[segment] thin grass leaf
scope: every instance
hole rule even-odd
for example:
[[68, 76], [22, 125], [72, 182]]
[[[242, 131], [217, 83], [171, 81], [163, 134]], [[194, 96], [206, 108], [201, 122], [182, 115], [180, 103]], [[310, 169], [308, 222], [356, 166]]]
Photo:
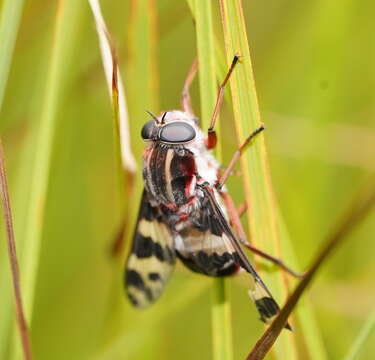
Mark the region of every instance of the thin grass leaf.
[[120, 137], [120, 147], [122, 163], [124, 169], [132, 174], [135, 173], [137, 168], [135, 159], [131, 149], [129, 127], [128, 112], [127, 108], [124, 88], [120, 73], [118, 68], [115, 51], [110, 39], [110, 36], [102, 15], [99, 0], [88, 0], [92, 10], [95, 20], [96, 27], [99, 39], [103, 65], [109, 92], [112, 99], [112, 105], [114, 109], [115, 119], [115, 128], [117, 131], [117, 138]]
[[79, 12], [73, 0], [66, 0], [59, 3], [59, 7], [57, 11], [54, 45], [52, 51], [50, 67], [43, 112], [40, 125], [37, 144], [35, 168], [33, 168], [31, 198], [27, 217], [28, 219], [25, 242], [22, 252], [22, 268], [25, 275], [25, 298], [26, 315], [27, 319], [31, 319], [32, 313], [37, 268], [42, 234], [45, 200], [48, 188], [49, 171], [51, 164], [51, 158], [56, 125], [55, 121], [61, 98], [64, 82], [63, 72], [68, 70], [66, 66], [72, 45], [72, 39], [77, 23]]
[[[2, 5], [1, 9], [0, 24], [0, 105], [0, 114], [1, 112], [2, 106], [13, 54], [22, 12], [24, 3], [24, 0], [5, 0]], [[11, 317], [11, 313], [12, 313], [10, 297], [3, 296], [4, 300], [9, 298], [8, 302], [9, 306], [4, 309], [4, 315], [0, 324], [0, 337], [3, 341], [0, 341], [0, 357], [5, 354], [7, 350]], [[5, 306], [6, 301], [2, 302]]]
[[[238, 53], [243, 60], [234, 73], [231, 82], [233, 108], [236, 132], [239, 144], [243, 142], [246, 136], [260, 126], [260, 115], [254, 80], [241, 0], [230, 1], [226, 0], [221, 0], [220, 5], [226, 49], [227, 63], [230, 64], [234, 55]], [[250, 209], [247, 213], [247, 218], [252, 242], [268, 252], [275, 254], [280, 257], [280, 236], [270, 177], [264, 140], [263, 135], [259, 135], [251, 149], [242, 156], [241, 161], [246, 201]], [[297, 352], [294, 341], [289, 334], [285, 334], [279, 350], [280, 358], [295, 359]], [[264, 274], [267, 283], [272, 285], [272, 291], [278, 300], [285, 294], [287, 290], [282, 279], [283, 274], [276, 277]]]
[[[306, 352], [314, 353], [314, 359], [325, 359], [326, 357], [324, 348], [315, 321], [314, 317], [307, 305], [303, 301], [297, 311], [299, 319], [299, 323], [301, 327], [302, 331], [299, 332], [299, 336], [304, 337], [303, 342], [306, 346], [306, 348], [302, 350], [306, 356]], [[282, 239], [283, 249], [286, 252], [283, 255], [283, 260], [295, 268], [297, 263], [289, 240], [287, 231], [276, 208], [276, 214], [278, 224], [281, 233], [280, 238]], [[216, 49], [216, 59], [219, 75], [218, 81], [223, 78], [227, 69], [227, 65], [224, 66], [221, 62], [220, 59], [224, 58], [219, 43], [216, 37], [215, 51]], [[195, 15], [195, 5], [192, 0], [188, 1], [191, 10]], [[239, 23], [237, 18], [232, 19], [228, 22], [236, 25]], [[238, 32], [243, 35], [246, 35], [244, 27]], [[231, 103], [228, 99], [230, 94], [228, 90], [225, 95], [228, 102]], [[272, 205], [277, 208], [272, 197]], [[279, 254], [279, 246], [276, 246], [276, 250]], [[282, 349], [280, 353], [281, 358], [284, 353]], [[228, 60], [233, 60], [229, 55]], [[272, 216], [269, 222], [272, 222]], [[240, 70], [236, 69], [235, 73]], [[235, 53], [234, 49], [231, 53]], [[296, 352], [294, 348], [294, 353]]]
[[353, 343], [348, 353], [345, 357], [344, 360], [355, 360], [359, 359], [359, 357], [366, 343], [369, 339], [371, 335], [375, 332], [375, 310], [374, 310], [365, 323], [359, 333], [357, 337]]
[[[127, 93], [127, 97], [131, 122], [131, 132], [133, 137], [138, 140], [140, 137], [140, 132], [147, 115], [145, 111], [148, 110], [154, 113], [159, 111], [159, 86], [157, 60], [158, 56], [157, 18], [157, 12], [155, 0], [139, 0], [130, 3], [129, 30], [127, 34], [128, 52], [126, 71], [127, 84], [131, 90]], [[139, 155], [143, 152], [143, 141], [135, 141], [132, 146], [133, 152]], [[140, 184], [138, 181], [136, 191], [140, 193]]]
[[246, 360], [262, 360], [269, 351], [284, 327], [287, 320], [290, 314], [306, 289], [310, 284], [314, 278], [317, 272], [337, 248], [354, 229], [368, 216], [375, 204], [375, 183], [372, 183], [370, 187], [366, 187], [354, 201], [344, 215], [341, 221], [335, 227], [328, 236], [324, 245], [314, 259], [311, 266], [292, 294], [291, 295], [282, 309], [271, 325], [259, 340], [248, 356]]
[[[248, 211], [247, 216], [252, 241], [270, 254], [274, 254], [293, 267], [297, 264], [289, 238], [278, 209], [273, 192], [266, 150], [263, 139], [257, 139], [253, 147], [242, 159], [241, 166], [244, 177], [246, 201], [250, 204], [250, 211]], [[237, 134], [240, 144], [246, 135], [260, 124], [260, 115], [251, 63], [251, 58], [246, 33], [245, 19], [243, 13], [242, 4], [240, 0], [231, 1], [221, 0], [220, 4], [227, 52], [227, 61], [230, 61], [234, 53], [239, 52], [243, 59], [243, 63], [235, 73], [231, 85]], [[307, 305], [303, 303], [297, 311], [299, 328], [299, 336], [303, 338], [304, 348], [300, 350], [303, 357], [309, 356], [315, 359], [326, 359], [326, 354], [313, 315]], [[296, 338], [291, 334], [285, 332], [275, 348], [277, 356], [282, 359], [286, 358], [290, 359], [297, 358], [298, 351], [296, 345]], [[263, 274], [267, 283], [272, 285], [272, 290], [279, 300], [287, 295], [287, 284], [291, 281], [283, 272], [273, 275]]]
[[215, 54], [214, 45], [214, 37], [212, 19], [212, 7], [210, 2], [192, 0], [187, 2], [189, 3], [194, 16], [196, 28], [197, 50], [199, 62], [199, 83], [201, 102], [201, 124], [204, 129], [208, 128], [211, 118], [216, 99], [217, 91], [217, 82]]
[[0, 54], [1, 52], [0, 61], [0, 111], [1, 109], [5, 90], [14, 49], [24, 2], [23, 0], [5, 0], [2, 6], [0, 21]]
[[[147, 118], [146, 109], [157, 113], [159, 106], [158, 81], [158, 73], [156, 63], [157, 57], [157, 12], [154, 0], [140, 0], [129, 2], [129, 8], [128, 21], [125, 25], [127, 30], [125, 43], [128, 51], [126, 59], [125, 74], [127, 91], [126, 98], [128, 106], [130, 135], [134, 142], [132, 142], [132, 151], [137, 157], [137, 161], [141, 160], [141, 155], [144, 145], [140, 137], [141, 129]], [[123, 231], [119, 231], [118, 240], [124, 243], [124, 247], [115, 245], [115, 251], [121, 250], [121, 264], [119, 261], [114, 278], [113, 299], [110, 313], [107, 320], [107, 327], [106, 332], [113, 338], [123, 333], [125, 327], [129, 322], [127, 303], [123, 288], [119, 286], [123, 281], [124, 266], [123, 261], [123, 255], [129, 252], [132, 241], [132, 235], [138, 211], [138, 203], [143, 187], [141, 179], [142, 171], [137, 171], [134, 176], [134, 186], [129, 192], [129, 185], [125, 191], [125, 195], [120, 198], [125, 208], [125, 214]], [[112, 76], [111, 81], [111, 88], [116, 82], [116, 76]], [[115, 63], [117, 60], [114, 55]]]
[[[227, 61], [228, 65], [236, 53], [242, 57], [242, 63], [234, 73], [231, 85], [235, 124], [238, 141], [240, 145], [246, 136], [260, 126], [260, 115], [254, 80], [244, 17], [241, 0], [230, 1], [226, 0], [220, 0], [220, 7], [224, 33]], [[289, 262], [281, 253], [281, 241], [277, 211], [272, 188], [264, 139], [264, 135], [260, 135], [254, 143], [253, 147], [242, 156], [241, 161], [246, 201], [250, 209], [247, 213], [247, 218], [252, 242], [268, 252], [282, 258], [285, 262]], [[289, 280], [281, 271], [278, 275], [263, 274], [265, 280], [279, 301], [288, 294], [286, 285]], [[276, 352], [279, 358], [297, 359], [297, 353], [296, 341], [291, 334], [285, 333], [278, 345]]]
[[[203, 129], [207, 129], [209, 125], [215, 105], [217, 94], [217, 70], [214, 33], [212, 14], [212, 5], [210, 1], [203, 1], [195, 0], [195, 2], [189, 0], [190, 7], [194, 15], [196, 27], [197, 48], [199, 63], [199, 78], [201, 105], [201, 116]], [[213, 301], [211, 313], [212, 315], [212, 333], [213, 359], [233, 359], [233, 354], [232, 333], [230, 305], [226, 295], [224, 278], [218, 278], [213, 280], [212, 297]], [[219, 161], [221, 161], [221, 146], [217, 145], [216, 156]], [[219, 124], [218, 120], [215, 126], [215, 130], [220, 134]]]
[[[96, 28], [99, 39], [102, 61], [108, 89], [112, 102], [114, 125], [114, 130], [115, 150], [118, 166], [119, 198], [124, 199], [132, 197], [137, 166], [136, 161], [131, 148], [128, 112], [123, 82], [121, 76], [114, 44], [104, 20], [98, 0], [88, 0], [95, 20]], [[121, 201], [121, 224], [113, 242], [112, 249], [114, 255], [120, 254], [123, 249], [125, 235], [128, 230], [129, 218], [130, 202]]]
[[[157, 9], [155, 0], [140, 0], [130, 2], [130, 13], [127, 40], [129, 55], [127, 59], [126, 73], [127, 85], [131, 90], [127, 93], [127, 97], [131, 122], [131, 134], [136, 140], [132, 145], [133, 152], [141, 159], [144, 143], [139, 141], [141, 130], [147, 115], [145, 110], [149, 110], [153, 113], [159, 111], [159, 85], [157, 61], [158, 57], [157, 14]], [[137, 212], [133, 205], [132, 201], [128, 201], [129, 205], [132, 209], [129, 215], [128, 230], [125, 236], [126, 245], [129, 247], [131, 243], [132, 230], [136, 220]], [[143, 183], [141, 180], [141, 172], [137, 172], [134, 192], [131, 198], [139, 199], [143, 188]], [[130, 248], [125, 248], [126, 253]]]
[[[181, 274], [179, 265], [161, 301], [145, 313], [132, 310], [125, 300], [122, 285], [123, 257], [111, 258], [108, 252], [122, 215], [121, 202], [130, 203], [129, 216], [137, 212], [138, 197], [121, 198], [117, 177], [114, 129], [100, 56], [98, 38], [89, 3], [75, 1], [77, 8], [83, 3], [85, 8], [73, 35], [77, 39], [73, 57], [64, 76], [69, 83], [61, 97], [63, 106], [59, 106], [43, 226], [43, 237], [31, 331], [33, 355], [38, 358], [55, 360], [97, 358], [104, 349], [108, 359], [212, 358], [212, 340], [210, 325], [212, 280], [205, 279], [206, 291], [169, 315], [169, 308], [189, 296], [200, 284], [199, 275]], [[284, 262], [295, 270], [312, 258], [319, 239], [324, 239], [324, 230], [332, 221], [325, 215], [340, 208], [361, 176], [371, 169], [371, 105], [374, 83], [369, 71], [373, 66], [371, 28], [375, 2], [288, 2], [288, 6], [274, 6], [266, 2], [243, 1], [250, 44], [254, 46], [253, 60], [257, 88], [267, 129], [264, 135], [271, 157], [278, 192], [288, 228], [276, 210], [277, 224], [280, 229], [280, 249], [270, 249], [258, 243], [262, 250], [281, 257]], [[148, 118], [144, 110], [156, 112], [178, 107], [183, 80], [196, 52], [195, 26], [184, 1], [133, 0], [124, 2], [101, 2], [108, 27], [113, 32], [121, 73], [125, 81], [130, 119], [131, 141], [136, 160], [140, 165], [143, 145], [138, 132]], [[35, 152], [51, 55], [49, 49], [54, 31], [54, 13], [58, 3], [63, 4], [64, 0], [48, 2], [37, 0], [25, 6], [0, 116], [18, 255], [21, 261]], [[325, 328], [323, 342], [309, 304], [310, 290], [301, 298], [293, 312], [291, 322], [296, 330], [292, 335], [284, 331], [282, 337], [291, 336], [297, 344], [299, 359], [327, 360], [324, 347], [329, 347], [329, 359], [343, 359], [358, 334], [355, 318], [367, 308], [371, 286], [372, 258], [375, 246], [368, 234], [373, 232], [375, 223], [366, 221], [366, 227], [353, 234], [358, 242], [349, 245], [353, 250], [331, 259], [320, 276], [330, 279], [335, 291], [324, 293], [325, 300], [314, 301], [314, 309], [319, 312], [319, 325]], [[246, 282], [240, 277], [226, 282], [236, 296], [232, 299], [235, 357], [245, 358], [262, 328], [248, 299], [241, 295]], [[11, 359], [12, 336], [19, 342], [5, 232], [0, 247], [0, 359]], [[219, 1], [210, 1], [213, 11], [216, 46], [216, 82], [222, 81], [227, 69], [219, 12]], [[277, 269], [255, 256], [267, 284], [280, 302], [286, 295], [277, 293], [278, 278]], [[233, 145], [231, 121], [221, 121], [224, 160], [231, 155]], [[5, 4], [16, 7], [20, 0], [0, 0], [0, 15], [10, 24], [17, 20], [17, 16], [4, 16]], [[355, 308], [339, 294], [349, 288], [360, 297]], [[375, 347], [372, 334], [359, 358], [371, 357]], [[243, 187], [229, 185], [232, 195], [238, 202], [243, 202]], [[225, 91], [224, 113], [232, 108], [229, 87]], [[160, 75], [162, 92], [151, 88]], [[344, 269], [349, 260], [353, 271], [349, 279]], [[336, 194], [334, 203], [318, 194]], [[234, 175], [230, 182], [239, 185], [242, 177]], [[135, 189], [139, 190], [142, 184], [139, 170]], [[0, 64], [10, 54], [0, 51]], [[155, 28], [155, 8], [161, 13]], [[350, 339], [343, 342], [336, 337], [339, 325], [341, 338]], [[186, 346], [186, 333], [194, 345]], [[361, 255], [361, 248], [366, 248], [368, 256]], [[293, 235], [294, 243], [289, 243], [289, 231]], [[276, 352], [265, 357], [276, 360]], [[288, 359], [288, 354], [279, 353], [282, 359]], [[162, 107], [155, 101], [160, 94]], [[293, 290], [296, 284], [292, 280], [289, 289]], [[6, 43], [0, 39], [1, 50]]]
[[214, 284], [212, 290], [213, 303], [211, 312], [212, 320], [212, 337], [213, 355], [213, 359], [233, 359], [233, 334], [231, 320], [231, 311], [230, 304], [227, 295], [225, 278], [213, 279]]
[[[38, 132], [35, 153], [35, 164], [30, 177], [31, 185], [24, 239], [23, 246], [20, 250], [21, 256], [20, 267], [23, 278], [22, 289], [24, 301], [26, 321], [30, 323], [33, 312], [38, 267], [43, 233], [44, 214], [46, 199], [49, 183], [49, 177], [56, 124], [56, 114], [60, 109], [63, 91], [67, 83], [70, 61], [72, 59], [75, 35], [83, 8], [83, 4], [78, 4], [73, 0], [65, 0], [58, 3], [55, 27], [54, 40], [48, 74], [44, 105]], [[14, 360], [19, 358], [19, 346], [16, 346], [13, 355]]]
[[8, 186], [5, 165], [5, 159], [2, 142], [0, 137], [0, 172], [1, 192], [3, 209], [4, 219], [6, 226], [8, 245], [8, 253], [12, 276], [14, 294], [16, 306], [16, 310], [17, 322], [19, 329], [24, 357], [27, 360], [31, 360], [32, 358], [31, 348], [29, 334], [27, 325], [24, 314], [20, 285], [20, 278], [19, 271], [16, 248], [13, 225], [12, 213], [11, 210]]
[[[145, 121], [145, 111], [149, 110], [154, 113], [159, 111], [159, 90], [158, 67], [157, 59], [158, 57], [158, 40], [157, 17], [157, 10], [155, 0], [140, 0], [131, 2], [130, 11], [130, 16], [129, 31], [127, 40], [129, 44], [129, 54], [126, 70], [128, 79], [132, 89], [127, 95], [130, 115], [133, 120], [131, 124], [133, 135], [139, 137], [140, 131]], [[143, 150], [143, 143], [141, 141], [133, 143], [133, 151], [139, 153]]]

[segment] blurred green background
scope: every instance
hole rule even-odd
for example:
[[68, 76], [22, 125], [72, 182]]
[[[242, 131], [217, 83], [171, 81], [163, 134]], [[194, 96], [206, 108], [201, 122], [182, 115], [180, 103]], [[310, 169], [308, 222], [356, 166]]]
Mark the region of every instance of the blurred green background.
[[[56, 132], [53, 140], [49, 187], [46, 200], [31, 333], [35, 359], [209, 359], [211, 355], [210, 288], [212, 281], [178, 267], [162, 298], [152, 309], [141, 312], [132, 309], [123, 295], [122, 279], [124, 256], [113, 258], [110, 254], [112, 240], [119, 226], [121, 202], [116, 173], [112, 113], [101, 62], [94, 22], [88, 4], [82, 1], [76, 3], [63, 28], [67, 39], [62, 59], [56, 108]], [[315, 1], [280, 0], [258, 1], [243, 0], [262, 119], [268, 128], [265, 136], [276, 194], [302, 270], [306, 268], [328, 232], [362, 183], [375, 170], [375, 47], [373, 26], [374, 2], [349, 0]], [[129, 106], [132, 145], [140, 167], [143, 144], [138, 133], [146, 119], [145, 108], [155, 112], [178, 108], [183, 81], [196, 52], [196, 36], [193, 18], [185, 2], [169, 0], [149, 1], [124, 1], [102, 0], [103, 14], [116, 43]], [[22, 257], [25, 222], [39, 121], [46, 107], [46, 92], [54, 91], [47, 83], [56, 23], [57, 2], [36, 0], [25, 3], [0, 119], [0, 128], [5, 147], [19, 252]], [[374, 308], [375, 290], [373, 279], [375, 272], [374, 213], [335, 255], [320, 274], [307, 296], [314, 312], [328, 359], [340, 359], [346, 354], [356, 335]], [[240, 278], [227, 281], [233, 316], [235, 359], [243, 359], [264, 329], [244, 290], [244, 281]], [[4, 237], [0, 249], [0, 359], [10, 359], [12, 338], [10, 302], [12, 297]], [[230, 106], [225, 106], [221, 119], [226, 136], [224, 140], [224, 161], [236, 147]], [[375, 335], [371, 336], [363, 350], [361, 359], [372, 359], [375, 352]], [[141, 183], [139, 171], [137, 190], [127, 201], [136, 213]], [[238, 201], [242, 195], [235, 179], [230, 180], [229, 187]], [[199, 116], [199, 97], [197, 82], [193, 85], [193, 99]], [[221, 20], [214, 0], [217, 26]], [[142, 24], [151, 24], [152, 30], [142, 28]], [[152, 34], [150, 48], [148, 34]]]

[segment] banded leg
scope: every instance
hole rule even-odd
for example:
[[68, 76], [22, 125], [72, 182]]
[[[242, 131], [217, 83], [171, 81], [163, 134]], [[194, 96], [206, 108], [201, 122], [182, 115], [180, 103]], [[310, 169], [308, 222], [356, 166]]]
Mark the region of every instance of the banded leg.
[[219, 192], [226, 206], [231, 223], [236, 232], [241, 243], [248, 249], [259, 256], [273, 263], [291, 275], [295, 277], [299, 278], [303, 277], [303, 274], [298, 273], [293, 270], [284, 264], [285, 263], [281, 260], [268, 254], [257, 248], [247, 241], [245, 233], [240, 220], [239, 214], [236, 209], [233, 200], [229, 194], [225, 192]]
[[251, 133], [240, 147], [235, 153], [232, 158], [229, 164], [219, 179], [216, 185], [216, 188], [220, 191], [233, 169], [236, 163], [239, 159], [243, 152], [248, 148], [251, 143], [251, 140], [257, 135], [265, 129], [264, 125], [262, 124], [261, 126], [252, 133]]
[[193, 110], [192, 108], [190, 95], [189, 91], [191, 84], [193, 81], [196, 75], [198, 68], [198, 59], [196, 58], [193, 63], [186, 78], [182, 91], [181, 102], [182, 109], [186, 112], [190, 114], [193, 114]]
[[222, 103], [224, 94], [224, 90], [226, 85], [229, 80], [232, 73], [237, 63], [238, 63], [239, 57], [238, 55], [235, 55], [232, 61], [232, 63], [224, 80], [220, 86], [219, 89], [214, 110], [212, 116], [210, 124], [208, 131], [207, 146], [208, 149], [212, 149], [215, 148], [217, 142], [217, 138], [216, 133], [214, 129], [215, 125]]

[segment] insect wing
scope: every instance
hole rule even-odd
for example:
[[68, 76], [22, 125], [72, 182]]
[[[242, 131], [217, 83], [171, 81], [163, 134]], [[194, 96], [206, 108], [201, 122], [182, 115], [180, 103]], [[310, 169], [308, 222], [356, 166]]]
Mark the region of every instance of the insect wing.
[[146, 308], [159, 298], [173, 270], [175, 262], [175, 255], [172, 235], [170, 229], [162, 220], [157, 207], [152, 207], [149, 201], [145, 190], [144, 190], [141, 202], [135, 233], [134, 233], [132, 246], [126, 266], [125, 279], [125, 285], [128, 297], [133, 305], [140, 308]]
[[[226, 252], [235, 263], [251, 274], [254, 281], [254, 289], [249, 292], [249, 293], [255, 304], [260, 315], [260, 319], [265, 322], [269, 322], [279, 311], [279, 307], [264, 283], [251, 264], [233, 233], [215, 196], [215, 190], [208, 186], [203, 186], [202, 189], [208, 200], [206, 208], [210, 208], [210, 213], [212, 214], [211, 223], [214, 223], [216, 227], [216, 232], [222, 232], [222, 246], [226, 248]], [[288, 323], [285, 327], [289, 328]]]
[[232, 274], [238, 270], [239, 266], [234, 259], [235, 255], [235, 251], [228, 237], [217, 219], [212, 207], [207, 200], [203, 201], [201, 208], [192, 215], [194, 218], [194, 225], [185, 228], [179, 231], [175, 239], [175, 247], [178, 257], [182, 260], [184, 264], [192, 270], [210, 276], [222, 276]]

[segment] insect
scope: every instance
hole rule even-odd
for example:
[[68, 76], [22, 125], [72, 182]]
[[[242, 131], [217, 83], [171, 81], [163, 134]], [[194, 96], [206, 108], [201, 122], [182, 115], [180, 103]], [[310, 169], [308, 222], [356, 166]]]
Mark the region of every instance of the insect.
[[266, 286], [246, 256], [240, 243], [289, 270], [278, 260], [258, 250], [247, 242], [234, 204], [225, 187], [225, 183], [241, 153], [248, 147], [252, 139], [263, 130], [263, 126], [254, 131], [235, 154], [226, 170], [220, 175], [220, 166], [211, 153], [216, 144], [215, 124], [223, 99], [224, 89], [238, 61], [238, 56], [235, 56], [231, 66], [220, 88], [207, 137], [198, 126], [198, 119], [194, 116], [189, 93], [189, 89], [197, 70], [197, 60], [193, 65], [185, 82], [182, 94], [182, 110], [174, 110], [168, 111], [157, 117], [149, 112], [151, 119], [143, 127], [141, 136], [147, 144], [143, 157], [143, 169], [144, 189], [131, 250], [127, 262], [125, 274], [125, 285], [128, 297], [133, 305], [140, 308], [146, 308], [160, 297], [178, 258], [192, 271], [215, 277], [235, 274], [242, 268], [250, 274], [253, 282], [253, 289], [250, 294], [255, 303], [262, 321], [267, 322], [277, 314], [279, 307]]

